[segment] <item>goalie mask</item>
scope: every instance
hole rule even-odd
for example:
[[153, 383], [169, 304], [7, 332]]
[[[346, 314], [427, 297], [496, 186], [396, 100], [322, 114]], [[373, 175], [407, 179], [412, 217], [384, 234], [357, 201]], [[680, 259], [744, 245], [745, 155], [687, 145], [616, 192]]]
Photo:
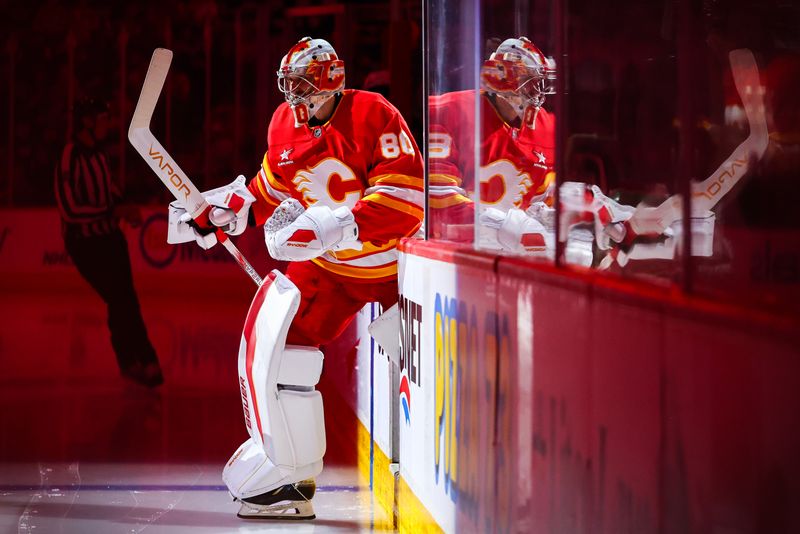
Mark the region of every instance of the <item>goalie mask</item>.
[[277, 74], [279, 89], [292, 109], [297, 127], [308, 122], [311, 117], [332, 97], [343, 90], [345, 77], [344, 62], [340, 60], [331, 44], [327, 40], [304, 37], [284, 56]]
[[555, 85], [556, 73], [554, 60], [546, 57], [531, 41], [524, 37], [507, 39], [500, 44], [495, 52], [485, 61], [481, 70], [481, 85], [484, 90], [506, 101], [526, 124], [533, 126], [538, 109], [543, 105], [546, 95], [555, 94]]

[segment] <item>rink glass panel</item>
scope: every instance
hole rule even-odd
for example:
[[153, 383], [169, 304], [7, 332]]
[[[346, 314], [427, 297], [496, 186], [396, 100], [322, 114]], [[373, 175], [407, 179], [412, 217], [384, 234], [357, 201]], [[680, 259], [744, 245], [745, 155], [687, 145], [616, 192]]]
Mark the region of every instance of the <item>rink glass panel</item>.
[[[454, 2], [450, 0], [432, 0], [426, 3], [426, 25], [427, 53], [425, 59], [428, 113], [427, 130], [429, 203], [426, 217], [429, 237], [466, 244], [473, 243], [474, 235], [472, 207], [468, 202], [473, 199], [477, 156], [474, 144], [474, 134], [478, 127], [475, 116], [476, 94], [479, 56], [476, 52], [479, 45], [481, 22], [479, 16], [480, 0], [469, 0], [465, 2]], [[448, 113], [442, 104], [454, 95], [459, 95], [461, 106], [458, 113]]]
[[[479, 193], [475, 198], [476, 203], [477, 249], [511, 255], [494, 241], [493, 230], [484, 222], [480, 223], [480, 216], [490, 209], [507, 213], [512, 209], [526, 210], [530, 205], [531, 198], [545, 190], [546, 182], [555, 179], [555, 139], [554, 124], [544, 119], [544, 114], [554, 117], [555, 101], [554, 96], [547, 97], [531, 131], [521, 125], [506, 125], [493, 101], [499, 101], [482, 85], [479, 75], [478, 86], [481, 95], [478, 110], [480, 129], [477, 136], [480, 144], [476, 147], [482, 164], [477, 175]], [[479, 70], [506, 39], [527, 38], [549, 58], [555, 57], [553, 25], [554, 2], [547, 0], [529, 2], [517, 0], [483, 1], [481, 7], [481, 24]], [[532, 261], [553, 263], [553, 255], [540, 251], [526, 254]]]
[[[513, 201], [517, 191], [500, 184], [503, 180], [515, 188], [530, 169], [511, 168], [505, 158], [489, 156], [487, 146], [491, 143], [486, 123], [486, 113], [496, 114], [486, 103], [486, 94], [481, 90], [480, 73], [482, 64], [503, 40], [514, 37], [526, 36], [543, 48], [550, 47], [551, 33], [548, 29], [552, 10], [549, 2], [487, 1], [457, 2], [439, 0], [426, 3], [428, 50], [425, 67], [428, 80], [428, 177], [430, 189], [428, 220], [428, 235], [433, 238], [475, 246], [488, 251], [480, 224], [475, 224], [485, 205], [506, 210]], [[546, 105], [552, 111], [552, 101]]]
[[[664, 3], [618, 2], [612, 9], [609, 5], [577, 0], [565, 7], [563, 48], [566, 54], [558, 63], [558, 75], [563, 78], [563, 116], [557, 117], [562, 125], [563, 154], [558, 176], [561, 187], [561, 217], [576, 210], [576, 184], [597, 187], [601, 193], [625, 206], [657, 206], [672, 195], [680, 193], [683, 176], [680, 101], [703, 80], [694, 80], [690, 87], [681, 86], [678, 69], [675, 10]], [[581, 265], [625, 276], [648, 279], [657, 284], [681, 283], [684, 273], [676, 240], [659, 237], [630, 245], [619, 245], [612, 241], [597, 239], [598, 225], [588, 222], [562, 226], [560, 260], [563, 265]], [[614, 213], [612, 217], [618, 221], [621, 215]]]
[[[693, 53], [687, 55], [687, 70], [692, 73], [693, 112], [691, 178], [703, 182], [704, 187], [694, 187], [693, 200], [697, 202], [731, 179], [736, 184], [712, 209], [715, 216], [713, 244], [705, 251], [709, 256], [693, 256], [690, 264], [692, 285], [696, 292], [716, 298], [736, 299], [757, 308], [797, 314], [800, 309], [800, 221], [795, 201], [800, 168], [800, 37], [797, 30], [800, 19], [800, 7], [795, 3], [780, 4], [733, 2], [728, 4], [710, 3], [704, 10], [702, 23], [691, 27], [692, 33], [689, 39]], [[759, 85], [754, 91], [740, 86], [732, 71], [748, 69], [729, 57], [731, 49], [735, 55], [742, 50], [750, 50], [756, 63], [749, 74]]]
[[[797, 311], [800, 291], [800, 233], [791, 193], [800, 171], [799, 115], [800, 69], [796, 23], [800, 18], [798, 7], [773, 8], [753, 1], [648, 3], [620, 2], [613, 6], [578, 0], [569, 3], [564, 16], [566, 61], [559, 62], [559, 76], [565, 76], [562, 169], [558, 169], [559, 181], [595, 184], [612, 199], [630, 206], [657, 206], [675, 194], [689, 199], [688, 206], [679, 205], [680, 215], [657, 240], [645, 237], [604, 251], [594, 245], [592, 267], [606, 272], [644, 280], [725, 302], [751, 304], [763, 309]], [[561, 264], [569, 264], [566, 245], [562, 251]]]
[[[427, 221], [430, 237], [464, 243], [486, 251], [477, 217], [497, 199], [488, 196], [484, 135], [487, 108], [480, 105], [480, 66], [503, 39], [525, 35], [556, 63], [562, 93], [548, 97], [543, 108], [555, 114], [558, 125], [552, 164], [559, 185], [569, 182], [596, 186], [609, 198], [629, 207], [657, 206], [672, 197], [690, 198], [687, 207], [677, 203], [678, 215], [662, 235], [639, 237], [631, 243], [598, 245], [593, 224], [562, 225], [557, 262], [564, 269], [588, 269], [733, 303], [755, 304], [756, 308], [797, 311], [800, 292], [800, 235], [793, 188], [800, 170], [800, 105], [800, 67], [797, 32], [798, 8], [787, 6], [775, 8], [737, 1], [598, 4], [583, 0], [566, 3], [494, 1], [460, 3], [442, 0], [427, 3], [428, 48], [427, 52], [429, 185], [441, 178], [437, 158], [448, 149], [436, 124], [443, 121], [440, 103], [444, 94], [470, 92], [460, 99], [464, 119], [450, 122], [451, 134], [473, 141], [473, 146], [459, 146], [458, 186], [473, 203], [474, 210], [457, 209], [431, 195]], [[747, 158], [736, 154], [753, 135], [740, 91], [764, 93], [757, 103], [769, 128], [767, 149], [747, 149]], [[737, 49], [749, 50], [756, 63], [759, 88], [737, 87], [729, 53]], [[571, 209], [563, 198], [559, 208], [562, 216]], [[718, 193], [718, 186], [726, 181], [736, 186]], [[564, 33], [559, 42], [557, 28]]]

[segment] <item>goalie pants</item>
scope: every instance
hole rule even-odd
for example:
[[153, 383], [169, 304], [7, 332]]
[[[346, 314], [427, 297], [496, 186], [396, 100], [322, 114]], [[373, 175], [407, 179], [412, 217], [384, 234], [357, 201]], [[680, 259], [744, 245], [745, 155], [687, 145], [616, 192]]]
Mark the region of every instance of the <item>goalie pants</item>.
[[138, 299], [134, 288], [127, 242], [121, 231], [117, 230], [108, 234], [82, 237], [67, 234], [64, 238], [67, 251], [80, 274], [106, 303], [108, 314], [107, 320], [111, 336], [111, 341], [120, 369], [125, 369], [137, 363], [144, 365], [157, 362], [157, 355], [149, 339], [141, 313]]
[[386, 310], [398, 301], [398, 287], [396, 277], [389, 281], [375, 282], [352, 281], [346, 278], [330, 273], [310, 261], [290, 263], [285, 274], [300, 289], [301, 299], [298, 311], [288, 332], [287, 344], [310, 346], [318, 347], [335, 339], [349, 324], [361, 308], [367, 303], [379, 302]]

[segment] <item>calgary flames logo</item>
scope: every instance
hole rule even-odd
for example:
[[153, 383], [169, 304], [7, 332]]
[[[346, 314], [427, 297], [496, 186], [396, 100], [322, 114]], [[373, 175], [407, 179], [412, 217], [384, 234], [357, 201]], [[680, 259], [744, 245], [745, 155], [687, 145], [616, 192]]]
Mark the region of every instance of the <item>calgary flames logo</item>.
[[292, 180], [298, 190], [302, 195], [308, 206], [321, 202], [326, 205], [332, 204], [343, 205], [353, 208], [363, 194], [363, 187], [353, 171], [341, 161], [335, 158], [325, 158], [316, 165], [298, 171]]
[[483, 203], [492, 205], [500, 209], [508, 209], [519, 206], [525, 194], [533, 185], [530, 175], [517, 169], [510, 160], [500, 159], [480, 168], [480, 181], [481, 199]]

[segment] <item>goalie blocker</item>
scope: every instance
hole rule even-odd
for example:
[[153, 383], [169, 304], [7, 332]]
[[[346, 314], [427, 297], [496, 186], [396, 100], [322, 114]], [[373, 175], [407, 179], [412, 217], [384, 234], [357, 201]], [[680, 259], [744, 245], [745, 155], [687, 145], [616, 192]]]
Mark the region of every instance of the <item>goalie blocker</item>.
[[238, 367], [240, 388], [246, 425], [250, 437], [233, 455], [224, 468], [223, 479], [234, 499], [241, 503], [240, 517], [253, 517], [275, 519], [312, 519], [314, 515], [310, 500], [313, 495], [313, 482], [307, 480], [318, 475], [322, 470], [326, 444], [322, 396], [315, 388], [322, 370], [323, 355], [317, 348], [285, 345], [288, 330], [300, 304], [300, 292], [292, 282], [278, 271], [273, 270], [258, 289], [247, 316], [240, 346]]

